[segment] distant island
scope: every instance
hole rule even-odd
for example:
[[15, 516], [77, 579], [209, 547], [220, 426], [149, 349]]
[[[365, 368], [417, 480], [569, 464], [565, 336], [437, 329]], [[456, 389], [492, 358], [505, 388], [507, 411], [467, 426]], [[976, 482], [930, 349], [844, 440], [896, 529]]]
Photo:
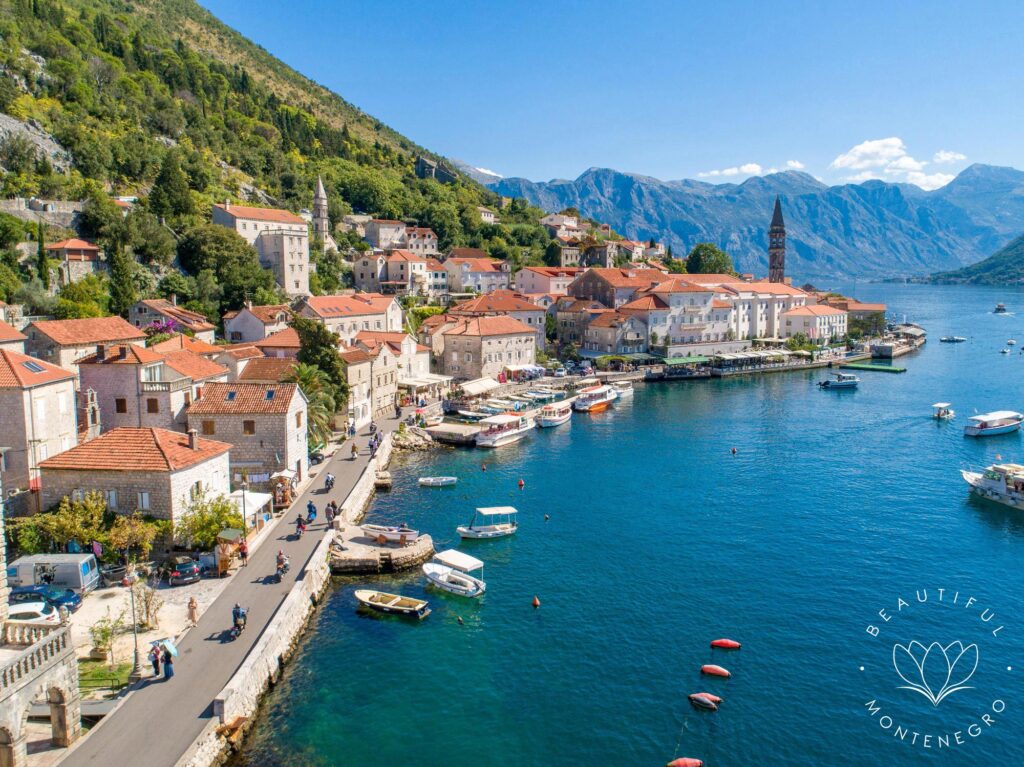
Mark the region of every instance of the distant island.
[[984, 260], [957, 270], [936, 273], [914, 281], [935, 284], [957, 284], [1004, 285], [1024, 282], [1024, 235], [1021, 235]]

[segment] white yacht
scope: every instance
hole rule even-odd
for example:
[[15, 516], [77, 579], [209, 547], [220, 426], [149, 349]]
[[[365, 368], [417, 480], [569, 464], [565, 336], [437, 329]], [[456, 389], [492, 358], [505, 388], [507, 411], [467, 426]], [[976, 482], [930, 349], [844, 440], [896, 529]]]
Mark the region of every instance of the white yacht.
[[541, 410], [537, 417], [537, 423], [540, 428], [547, 428], [557, 426], [569, 421], [572, 415], [572, 405], [568, 403], [552, 403], [544, 406]]
[[627, 380], [622, 381], [617, 381], [612, 383], [611, 385], [616, 391], [619, 398], [631, 397], [634, 392], [634, 387], [631, 381]]
[[433, 561], [423, 564], [422, 569], [430, 584], [456, 595], [472, 598], [482, 596], [486, 589], [486, 584], [482, 579], [469, 574], [480, 569], [482, 575], [484, 564], [481, 560], [457, 550], [452, 549], [437, 553]]
[[600, 384], [582, 389], [573, 404], [573, 408], [578, 411], [595, 413], [607, 410], [619, 395], [612, 386]]
[[994, 411], [989, 413], [981, 414], [968, 418], [968, 423], [964, 429], [965, 436], [989, 436], [1010, 433], [1019, 430], [1024, 419], [1024, 414], [1013, 411]]
[[1024, 509], [1024, 466], [1017, 464], [1008, 463], [990, 465], [982, 473], [961, 470], [962, 477], [971, 486], [971, 492], [981, 497], [1015, 508]]
[[469, 525], [460, 526], [456, 528], [457, 533], [463, 538], [481, 539], [502, 537], [514, 534], [517, 530], [517, 509], [509, 506], [501, 507], [487, 507], [477, 508]]
[[525, 437], [527, 433], [534, 429], [536, 425], [533, 419], [524, 416], [511, 414], [500, 414], [483, 419], [480, 423], [483, 428], [476, 436], [476, 443], [477, 447], [495, 448], [516, 442]]

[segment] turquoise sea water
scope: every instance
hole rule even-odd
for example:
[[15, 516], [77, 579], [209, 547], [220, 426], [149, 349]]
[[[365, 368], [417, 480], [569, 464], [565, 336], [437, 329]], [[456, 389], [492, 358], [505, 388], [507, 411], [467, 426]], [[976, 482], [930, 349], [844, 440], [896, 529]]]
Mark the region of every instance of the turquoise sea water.
[[[419, 573], [369, 580], [371, 586], [430, 598], [433, 614], [421, 624], [357, 614], [352, 591], [368, 581], [340, 581], [266, 708], [239, 765], [662, 765], [675, 756], [696, 756], [716, 766], [885, 764], [1024, 765], [1024, 513], [969, 498], [958, 470], [1002, 459], [1024, 461], [1024, 436], [965, 440], [961, 427], [973, 410], [1024, 409], [1024, 292], [1002, 289], [866, 285], [855, 292], [927, 326], [931, 340], [923, 351], [899, 360], [906, 374], [863, 373], [859, 390], [827, 393], [814, 386], [822, 371], [639, 387], [632, 401], [495, 451], [463, 450], [402, 457], [394, 462], [395, 491], [377, 497], [370, 520], [409, 523], [433, 535], [438, 547], [457, 546], [485, 560], [488, 593], [475, 603], [427, 590]], [[919, 675], [934, 693], [968, 675], [966, 686], [935, 705], [895, 674], [892, 647], [912, 642], [977, 646], [977, 670], [928, 662]], [[504, 540], [460, 544], [453, 529], [477, 506], [511, 504], [521, 509], [519, 534]], [[726, 699], [717, 713], [695, 712], [685, 696], [705, 689]], [[455, 489], [419, 489], [417, 476], [452, 473], [461, 479]], [[930, 420], [930, 404], [949, 399], [959, 414], [952, 424]], [[711, 651], [709, 641], [722, 636], [744, 642], [740, 652]], [[734, 673], [727, 681], [699, 675], [704, 663], [719, 663]], [[990, 314], [997, 300], [1022, 311], [1017, 317]], [[962, 345], [939, 344], [939, 336], [954, 333], [972, 338]], [[1010, 356], [997, 353], [1013, 336], [1021, 342]]]

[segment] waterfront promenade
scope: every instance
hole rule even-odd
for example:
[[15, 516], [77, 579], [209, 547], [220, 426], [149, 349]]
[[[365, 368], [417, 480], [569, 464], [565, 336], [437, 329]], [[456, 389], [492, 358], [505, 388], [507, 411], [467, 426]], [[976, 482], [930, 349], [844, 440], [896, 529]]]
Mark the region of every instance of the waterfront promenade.
[[[319, 467], [318, 476], [279, 520], [259, 549], [250, 556], [248, 568], [239, 568], [221, 594], [180, 642], [172, 680], [146, 679], [96, 729], [69, 751], [60, 764], [69, 767], [115, 763], [144, 764], [148, 767], [173, 767], [213, 717], [212, 701], [243, 662], [297, 580], [302, 579], [310, 556], [325, 534], [326, 524], [323, 509], [330, 499], [343, 503], [369, 462], [368, 433], [355, 437], [361, 451], [356, 461], [348, 459], [350, 442], [343, 443], [333, 457]], [[294, 519], [311, 498], [318, 508], [317, 521], [300, 540], [293, 539]], [[235, 602], [249, 609], [247, 628], [235, 642], [226, 639]], [[291, 559], [291, 570], [280, 584], [274, 582], [277, 550], [284, 549]], [[323, 492], [323, 478], [329, 469], [337, 479], [332, 493]], [[397, 427], [398, 420], [381, 421], [385, 432]]]

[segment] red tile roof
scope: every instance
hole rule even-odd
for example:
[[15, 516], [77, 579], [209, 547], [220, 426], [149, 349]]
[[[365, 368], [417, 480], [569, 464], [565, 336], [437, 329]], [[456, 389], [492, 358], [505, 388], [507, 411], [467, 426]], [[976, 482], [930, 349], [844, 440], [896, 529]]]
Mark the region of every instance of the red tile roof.
[[687, 278], [687, 276], [679, 276], [664, 281], [650, 289], [650, 292], [663, 294], [680, 293], [714, 293], [714, 288], [710, 286], [697, 284]]
[[238, 377], [238, 382], [251, 382], [274, 383], [283, 382], [285, 378], [289, 377], [297, 362], [294, 358], [264, 357], [250, 360]]
[[793, 308], [782, 313], [782, 316], [831, 316], [846, 315], [846, 311], [826, 305], [812, 305], [810, 306], [802, 306]]
[[394, 249], [387, 257], [387, 262], [403, 262], [418, 263], [427, 261], [424, 257], [415, 254], [407, 250], [401, 249]]
[[94, 244], [78, 238], [71, 238], [46, 245], [46, 250], [83, 250], [98, 252], [100, 248]]
[[490, 257], [485, 250], [477, 248], [469, 248], [455, 247], [450, 250], [448, 254], [448, 258], [468, 258], [473, 259], [482, 258], [486, 259]]
[[617, 327], [630, 319], [630, 315], [612, 311], [603, 313], [596, 317], [590, 322], [589, 327], [606, 327], [608, 328]]
[[385, 313], [395, 300], [395, 296], [389, 296], [373, 293], [359, 293], [354, 295], [312, 296], [305, 299], [305, 304], [316, 314], [322, 318], [332, 318], [381, 314]]
[[202, 397], [191, 404], [189, 408], [189, 415], [198, 414], [280, 414], [288, 412], [292, 399], [298, 391], [297, 383], [210, 383], [203, 387]]
[[650, 293], [639, 296], [618, 308], [621, 310], [632, 310], [641, 311], [664, 310], [669, 308], [668, 304], [658, 296]]
[[180, 350], [175, 352], [164, 354], [163, 358], [168, 366], [182, 375], [189, 377], [194, 381], [202, 381], [222, 376], [228, 372], [226, 367], [220, 365], [187, 350]]
[[724, 285], [734, 291], [746, 291], [762, 293], [773, 295], [804, 296], [808, 295], [803, 291], [786, 284], [764, 280], [750, 283], [736, 282], [731, 285]]
[[498, 272], [502, 271], [501, 266], [507, 262], [494, 259], [485, 256], [478, 258], [456, 257], [449, 257], [444, 264], [451, 264], [457, 267], [464, 265], [468, 265], [470, 272]]
[[155, 344], [148, 348], [159, 353], [167, 353], [182, 350], [186, 350], [195, 354], [204, 355], [215, 354], [222, 351], [222, 347], [217, 346], [182, 334], [179, 334]]
[[282, 321], [280, 318], [283, 313], [285, 322], [293, 316], [290, 307], [286, 304], [276, 305], [248, 306], [242, 309], [226, 312], [221, 316], [224, 321], [237, 317], [243, 311], [247, 311], [264, 324], [273, 324]]
[[26, 336], [9, 324], [0, 320], [0, 343], [26, 340]]
[[222, 347], [222, 354], [226, 354], [235, 359], [241, 360], [259, 358], [264, 356], [263, 352], [252, 344], [243, 344], [229, 347], [228, 346]]
[[582, 267], [543, 267], [529, 266], [524, 268], [520, 271], [529, 271], [547, 277], [567, 276], [574, 277], [586, 270]]
[[117, 364], [124, 365], [137, 365], [161, 362], [165, 358], [160, 354], [152, 349], [132, 344], [122, 343], [124, 344], [102, 344], [96, 353], [86, 356], [75, 361], [76, 365], [113, 365]]
[[137, 302], [152, 311], [194, 331], [205, 331], [212, 330], [216, 327], [208, 321], [204, 315], [174, 304], [164, 299], [147, 299]]
[[444, 332], [444, 335], [477, 336], [481, 337], [520, 334], [535, 334], [536, 330], [514, 318], [505, 316], [483, 316], [471, 318], [461, 319], [456, 326]]
[[350, 348], [340, 352], [340, 355], [345, 362], [349, 364], [356, 364], [368, 362], [371, 360], [370, 355], [362, 349]]
[[253, 207], [232, 204], [226, 206], [222, 204], [217, 204], [213, 207], [221, 210], [234, 217], [273, 223], [306, 224], [305, 220], [290, 211], [278, 209]]
[[593, 268], [587, 271], [582, 277], [592, 273], [613, 287], [634, 288], [648, 287], [664, 281], [664, 274], [658, 270], [648, 269], [626, 269], [610, 267], [612, 268]]
[[709, 284], [714, 285], [725, 284], [741, 283], [745, 282], [735, 275], [716, 273], [694, 273], [692, 274], [681, 275], [691, 282], [698, 284]]
[[267, 348], [301, 348], [300, 338], [294, 328], [288, 327], [254, 343], [253, 346], [260, 349]]
[[0, 388], [25, 388], [75, 378], [74, 374], [49, 363], [9, 349], [0, 349]]
[[142, 340], [146, 337], [143, 332], [120, 317], [106, 317], [65, 320], [39, 321], [31, 323], [29, 330], [37, 330], [59, 344], [66, 346], [74, 346], [116, 341]]
[[537, 311], [544, 311], [542, 309], [523, 297], [522, 295], [510, 290], [496, 290], [488, 294], [484, 294], [453, 306], [448, 310], [450, 314], [459, 315], [502, 314], [510, 312]]
[[412, 338], [403, 332], [360, 331], [355, 335], [355, 341], [370, 351], [375, 351], [378, 346], [385, 344], [397, 355], [400, 355], [402, 350], [402, 344], [406, 339]]
[[427, 258], [426, 261], [427, 271], [437, 272], [444, 271], [444, 265], [440, 261], [435, 258]]
[[865, 303], [851, 300], [847, 302], [847, 310], [851, 312], [880, 312], [884, 313], [887, 309], [887, 305], [884, 303]]
[[111, 430], [94, 439], [72, 448], [42, 462], [40, 466], [43, 470], [60, 469], [85, 471], [168, 472], [187, 468], [228, 452], [231, 448], [230, 444], [196, 437], [196, 449], [189, 448], [189, 435], [158, 428], [133, 428], [125, 427]]
[[727, 309], [732, 308], [732, 304], [730, 302], [719, 299], [713, 299], [711, 303], [711, 308], [722, 309]]

